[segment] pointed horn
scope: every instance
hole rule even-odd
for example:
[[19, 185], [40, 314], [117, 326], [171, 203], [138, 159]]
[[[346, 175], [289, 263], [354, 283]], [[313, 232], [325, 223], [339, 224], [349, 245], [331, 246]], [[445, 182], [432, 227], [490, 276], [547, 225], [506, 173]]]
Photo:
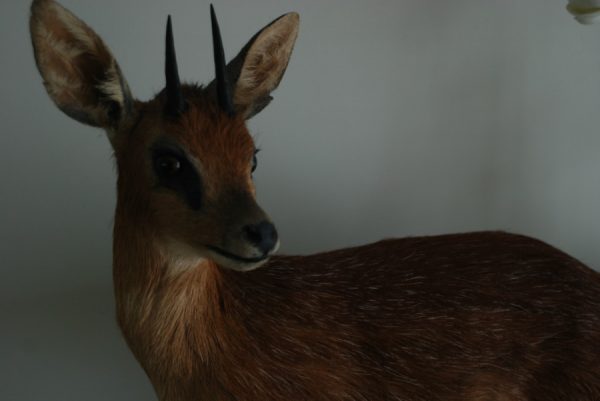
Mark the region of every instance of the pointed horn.
[[165, 61], [166, 91], [167, 101], [166, 99], [165, 112], [171, 116], [177, 116], [186, 110], [186, 103], [182, 93], [178, 70], [172, 29], [171, 16], [169, 15], [167, 20], [166, 37], [166, 56]]
[[221, 36], [217, 19], [215, 14], [213, 4], [210, 5], [214, 58], [217, 89], [217, 97], [220, 108], [230, 116], [234, 116], [235, 112], [231, 92], [231, 88], [226, 70], [226, 65], [224, 51]]

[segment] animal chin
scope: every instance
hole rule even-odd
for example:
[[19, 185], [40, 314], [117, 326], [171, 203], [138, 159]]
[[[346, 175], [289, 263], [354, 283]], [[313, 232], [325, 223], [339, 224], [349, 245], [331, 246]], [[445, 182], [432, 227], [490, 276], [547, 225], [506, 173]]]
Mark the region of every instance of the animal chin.
[[248, 257], [239, 255], [214, 246], [205, 246], [210, 251], [212, 259], [218, 264], [223, 267], [239, 271], [248, 271], [253, 270], [261, 266], [268, 261], [270, 254], [257, 257]]

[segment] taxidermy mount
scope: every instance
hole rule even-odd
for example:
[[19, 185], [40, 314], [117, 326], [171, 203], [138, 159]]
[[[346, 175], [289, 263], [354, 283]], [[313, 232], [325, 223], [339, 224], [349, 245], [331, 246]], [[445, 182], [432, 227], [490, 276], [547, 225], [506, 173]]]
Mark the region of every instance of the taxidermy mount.
[[180, 83], [171, 19], [166, 23], [165, 88], [149, 101], [136, 100], [109, 48], [90, 27], [54, 0], [32, 1], [30, 27], [36, 63], [48, 94], [59, 109], [73, 119], [105, 130], [114, 151], [118, 173], [113, 252], [113, 270], [118, 324], [130, 348], [151, 381], [160, 401], [238, 400], [349, 400], [462, 401], [469, 400], [526, 401], [600, 400], [600, 274], [566, 254], [538, 240], [501, 232], [483, 232], [386, 240], [372, 244], [306, 256], [274, 256], [280, 240], [274, 224], [256, 201], [252, 174], [257, 165], [256, 148], [245, 122], [268, 105], [288, 65], [298, 32], [299, 16], [295, 13], [283, 14], [256, 33], [234, 58], [227, 62], [215, 13], [211, 6], [213, 52], [216, 79], [204, 86]]

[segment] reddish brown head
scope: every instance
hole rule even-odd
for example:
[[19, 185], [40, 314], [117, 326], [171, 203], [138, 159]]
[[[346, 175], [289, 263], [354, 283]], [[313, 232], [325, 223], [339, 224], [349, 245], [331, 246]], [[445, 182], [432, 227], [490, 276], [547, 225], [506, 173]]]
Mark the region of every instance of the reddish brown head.
[[[252, 177], [256, 148], [244, 122], [263, 108], [271, 101], [270, 93], [277, 87], [286, 68], [297, 35], [299, 18], [295, 12], [283, 15], [257, 33], [229, 64], [216, 62], [218, 79], [204, 87], [180, 84], [169, 22], [165, 68], [167, 85], [154, 99], [144, 103], [133, 98], [116, 61], [102, 40], [84, 23], [53, 0], [34, 0], [30, 26], [36, 61], [49, 95], [59, 108], [75, 120], [106, 129], [116, 156], [119, 176], [118, 195], [118, 210], [130, 216], [132, 222], [151, 228], [171, 255], [209, 258], [222, 266], [245, 271], [259, 266], [276, 250], [278, 243], [276, 230], [266, 214], [256, 203]], [[216, 25], [212, 33], [219, 36]], [[219, 54], [218, 39], [215, 54]]]

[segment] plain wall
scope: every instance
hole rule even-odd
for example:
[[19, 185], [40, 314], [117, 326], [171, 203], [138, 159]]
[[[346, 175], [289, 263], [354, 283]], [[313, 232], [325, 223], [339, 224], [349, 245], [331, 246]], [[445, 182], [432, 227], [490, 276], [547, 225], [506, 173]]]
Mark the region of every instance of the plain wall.
[[[542, 0], [364, 1], [236, 1], [216, 1], [228, 57], [232, 57], [259, 28], [285, 11], [296, 10], [301, 13], [301, 31], [289, 68], [272, 104], [249, 123], [261, 150], [256, 178], [260, 202], [277, 224], [285, 253], [307, 253], [393, 237], [477, 230], [500, 229], [537, 236], [595, 267], [600, 267], [600, 74], [600, 27], [581, 27], [563, 10], [566, 2]], [[111, 280], [111, 234], [115, 195], [115, 174], [109, 144], [101, 131], [74, 122], [58, 111], [47, 97], [34, 64], [27, 26], [29, 1], [3, 0], [0, 6], [1, 86], [0, 195], [0, 399], [8, 401], [71, 400], [155, 400], [150, 384], [124, 344], [114, 320]], [[146, 100], [163, 87], [163, 39], [166, 14], [173, 15], [181, 76], [186, 80], [208, 82], [213, 76], [207, 1], [193, 0], [63, 0], [65, 5], [96, 29], [112, 49], [136, 96]]]

